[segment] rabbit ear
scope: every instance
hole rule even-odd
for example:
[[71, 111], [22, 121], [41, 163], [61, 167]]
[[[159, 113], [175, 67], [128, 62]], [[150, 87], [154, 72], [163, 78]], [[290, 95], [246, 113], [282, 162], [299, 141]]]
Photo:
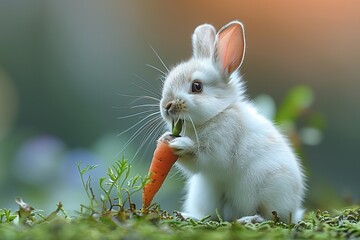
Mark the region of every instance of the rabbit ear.
[[238, 69], [239, 69], [243, 61], [245, 53], [245, 35], [243, 25], [238, 21], [233, 21], [226, 25], [221, 29], [219, 31], [216, 37], [214, 60], [215, 62], [220, 68], [223, 74], [228, 76], [229, 75]]
[[194, 32], [192, 38], [193, 52], [193, 56], [196, 58], [210, 58], [212, 55], [215, 39], [216, 32], [214, 27], [212, 25], [208, 24], [204, 24], [197, 27]]

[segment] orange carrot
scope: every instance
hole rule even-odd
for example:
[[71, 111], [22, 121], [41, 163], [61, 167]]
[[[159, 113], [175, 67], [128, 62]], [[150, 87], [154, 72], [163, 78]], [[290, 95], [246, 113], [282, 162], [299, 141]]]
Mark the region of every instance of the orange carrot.
[[[163, 183], [171, 168], [177, 160], [178, 156], [173, 153], [172, 149], [168, 146], [168, 141], [164, 140], [159, 140], [153, 155], [152, 161], [150, 166], [148, 175], [150, 180], [143, 188], [142, 200], [143, 204], [143, 210], [149, 207], [155, 195], [161, 187]], [[180, 119], [175, 125], [175, 127], [173, 123], [172, 137], [177, 137], [181, 131], [182, 126], [182, 122]]]

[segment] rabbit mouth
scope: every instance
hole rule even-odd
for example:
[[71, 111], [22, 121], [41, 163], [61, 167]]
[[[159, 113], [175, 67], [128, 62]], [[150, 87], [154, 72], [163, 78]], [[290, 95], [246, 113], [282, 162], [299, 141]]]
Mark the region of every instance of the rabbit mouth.
[[165, 111], [164, 118], [170, 121], [174, 121], [176, 122], [182, 120], [180, 121], [185, 121], [181, 118], [180, 114], [173, 112]]
[[162, 115], [164, 119], [165, 120], [169, 122], [173, 122], [184, 121], [183, 117], [182, 117], [181, 113], [178, 112], [173, 110], [171, 111], [167, 110], [164, 108], [162, 112]]
[[173, 120], [178, 121], [181, 117], [181, 113], [185, 110], [186, 106], [184, 101], [180, 100], [172, 100], [163, 105], [162, 106], [163, 113], [164, 117], [168, 118], [169, 120]]

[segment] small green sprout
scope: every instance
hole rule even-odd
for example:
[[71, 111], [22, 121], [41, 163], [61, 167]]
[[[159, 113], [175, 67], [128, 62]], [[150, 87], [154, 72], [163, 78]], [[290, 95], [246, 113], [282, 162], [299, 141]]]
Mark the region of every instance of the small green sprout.
[[16, 214], [12, 213], [10, 209], [7, 209], [3, 208], [5, 209], [0, 209], [0, 223], [4, 223], [5, 222], [10, 223], [8, 222], [13, 222], [17, 216]]
[[[130, 212], [134, 212], [135, 208], [135, 204], [132, 203], [131, 199], [132, 195], [141, 190], [148, 180], [147, 177], [143, 177], [137, 174], [131, 178], [131, 166], [125, 158], [123, 158], [115, 162], [112, 166], [107, 169], [107, 176], [99, 179], [99, 185], [102, 192], [99, 202], [96, 198], [91, 186], [91, 174], [86, 181], [84, 175], [97, 167], [94, 165], [89, 165], [82, 169], [80, 163], [77, 164], [83, 186], [90, 201], [90, 206], [81, 205], [81, 213], [83, 213], [83, 209], [87, 209], [90, 213], [90, 215], [99, 214], [102, 216], [108, 216], [116, 207], [118, 211], [113, 212], [121, 222], [128, 216], [125, 213], [125, 205], [128, 205]], [[102, 211], [95, 209], [100, 206]]]

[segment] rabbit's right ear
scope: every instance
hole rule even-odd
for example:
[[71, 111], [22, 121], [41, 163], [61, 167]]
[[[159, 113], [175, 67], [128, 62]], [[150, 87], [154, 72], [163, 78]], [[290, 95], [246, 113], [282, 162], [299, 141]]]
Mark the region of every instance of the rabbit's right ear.
[[204, 24], [199, 26], [195, 29], [195, 30], [192, 37], [193, 55], [196, 58], [210, 58], [212, 55], [214, 46], [216, 31], [214, 27], [212, 25], [208, 24]]
[[215, 49], [214, 58], [215, 62], [219, 67], [223, 75], [227, 75], [227, 76], [231, 74], [235, 71], [239, 69], [242, 64], [244, 58], [245, 52], [245, 37], [244, 28], [242, 24], [238, 21], [233, 21], [226, 25], [221, 29], [219, 31], [216, 37]]

